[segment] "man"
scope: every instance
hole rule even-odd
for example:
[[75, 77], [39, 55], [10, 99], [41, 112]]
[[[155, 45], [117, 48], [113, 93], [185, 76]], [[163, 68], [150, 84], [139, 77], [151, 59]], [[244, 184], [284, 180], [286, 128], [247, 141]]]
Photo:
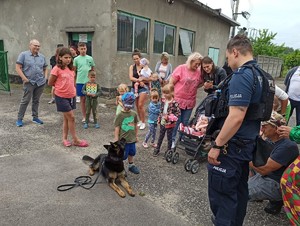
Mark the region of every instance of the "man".
[[[245, 217], [248, 199], [248, 185], [247, 185], [249, 170], [249, 163], [252, 159], [256, 138], [259, 134], [260, 128], [260, 120], [250, 120], [246, 114], [247, 110], [253, 110], [250, 104], [260, 103], [262, 92], [261, 76], [258, 72], [253, 75], [252, 69], [244, 66], [249, 65], [254, 65], [258, 67], [253, 59], [253, 53], [252, 46], [248, 38], [243, 35], [237, 35], [229, 41], [227, 45], [226, 56], [228, 60], [228, 64], [234, 71], [228, 86], [228, 100], [229, 112], [219, 133], [208, 154], [208, 192], [211, 209], [214, 215], [212, 218], [214, 225], [236, 225], [241, 226]], [[255, 80], [258, 81], [255, 86]]]
[[296, 109], [296, 124], [297, 126], [300, 125], [300, 88], [299, 90], [300, 82], [300, 66], [299, 66], [292, 68], [287, 74], [284, 83], [286, 87], [286, 93], [288, 94], [291, 105], [290, 117], [293, 113], [293, 110]]
[[273, 112], [271, 117], [269, 121], [262, 122], [262, 130], [263, 135], [274, 143], [274, 148], [271, 153], [265, 165], [257, 167], [255, 167], [251, 161], [249, 165], [257, 173], [249, 179], [248, 183], [249, 191], [249, 197], [250, 201], [263, 200], [269, 200], [269, 204], [267, 206], [264, 210], [268, 213], [273, 214], [278, 214], [280, 211], [283, 204], [282, 199], [280, 188], [280, 180], [282, 175], [285, 170], [299, 155], [299, 151], [296, 143], [286, 138], [280, 138], [277, 128], [281, 126], [286, 125], [286, 121], [284, 117], [277, 112]]
[[32, 97], [32, 112], [33, 122], [39, 124], [43, 124], [43, 121], [38, 118], [38, 113], [39, 101], [41, 96], [43, 92], [46, 81], [47, 69], [47, 64], [44, 55], [39, 53], [40, 45], [39, 41], [35, 39], [30, 41], [29, 50], [21, 53], [18, 57], [16, 64], [16, 70], [18, 74], [21, 78], [23, 82], [24, 92], [19, 108], [18, 114], [18, 118], [15, 124], [19, 127], [23, 127], [23, 119], [28, 105]]

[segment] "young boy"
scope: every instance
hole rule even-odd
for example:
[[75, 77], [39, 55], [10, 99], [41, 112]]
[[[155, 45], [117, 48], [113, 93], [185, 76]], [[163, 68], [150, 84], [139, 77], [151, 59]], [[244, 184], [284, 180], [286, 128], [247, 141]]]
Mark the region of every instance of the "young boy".
[[95, 63], [92, 57], [86, 54], [87, 50], [86, 43], [82, 42], [78, 42], [78, 50], [80, 54], [80, 55], [75, 58], [74, 61], [74, 70], [76, 74], [76, 88], [77, 96], [81, 97], [80, 98], [80, 101], [82, 116], [83, 117], [82, 121], [84, 124], [86, 120], [86, 116], [85, 95], [82, 93], [82, 89], [85, 83], [88, 82], [88, 73], [90, 70], [94, 70]]
[[129, 162], [128, 169], [129, 171], [135, 174], [139, 174], [140, 172], [139, 168], [138, 167], [134, 165], [133, 160], [136, 153], [136, 151], [137, 133], [138, 129], [137, 128], [138, 117], [136, 112], [131, 110], [134, 106], [135, 97], [133, 93], [131, 92], [126, 92], [126, 93], [122, 95], [122, 102], [124, 107], [123, 108], [121, 112], [116, 116], [115, 123], [115, 140], [117, 141], [122, 138], [126, 139], [125, 151], [124, 155], [124, 159], [125, 161], [128, 157], [128, 164]]
[[97, 99], [100, 95], [100, 88], [99, 84], [96, 83], [96, 72], [91, 70], [90, 70], [88, 74], [89, 81], [86, 83], [85, 84], [82, 89], [82, 93], [85, 94], [86, 98], [86, 116], [84, 126], [85, 129], [89, 128], [88, 127], [89, 119], [91, 111], [92, 110], [93, 117], [95, 126], [95, 128], [100, 128], [99, 124], [97, 122], [97, 111], [98, 101]]

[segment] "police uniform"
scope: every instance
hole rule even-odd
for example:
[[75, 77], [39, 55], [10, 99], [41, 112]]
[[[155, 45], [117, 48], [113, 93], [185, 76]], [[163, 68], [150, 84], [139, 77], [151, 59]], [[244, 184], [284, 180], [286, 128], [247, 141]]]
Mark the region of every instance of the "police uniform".
[[[242, 225], [246, 212], [248, 197], [248, 186], [249, 162], [252, 161], [253, 152], [255, 148], [255, 142], [256, 138], [259, 134], [260, 128], [260, 120], [248, 120], [245, 118], [236, 134], [229, 140], [226, 150], [221, 150], [218, 159], [221, 163], [219, 166], [208, 164], [208, 192], [211, 209], [215, 217], [215, 223], [217, 226]], [[262, 93], [262, 76], [258, 73], [254, 76], [258, 77], [256, 86], [255, 83], [255, 79], [250, 68], [241, 67], [235, 71], [229, 83], [228, 90], [228, 106], [239, 106], [248, 107], [250, 103], [259, 103]], [[256, 61], [252, 60], [244, 64], [256, 64]]]

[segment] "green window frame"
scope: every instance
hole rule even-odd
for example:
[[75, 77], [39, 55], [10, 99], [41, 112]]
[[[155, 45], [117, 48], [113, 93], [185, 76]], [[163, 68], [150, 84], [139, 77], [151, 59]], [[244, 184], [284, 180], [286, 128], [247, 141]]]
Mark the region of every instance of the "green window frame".
[[134, 15], [118, 11], [117, 18], [117, 51], [131, 52], [136, 48], [138, 48], [141, 52], [146, 53], [148, 52], [149, 30], [149, 26], [150, 20], [146, 18], [144, 18]]
[[160, 22], [155, 22], [154, 27], [154, 41], [153, 52], [156, 53], [168, 52], [169, 54], [174, 55], [175, 36], [176, 32], [176, 28], [173, 26], [168, 25]]

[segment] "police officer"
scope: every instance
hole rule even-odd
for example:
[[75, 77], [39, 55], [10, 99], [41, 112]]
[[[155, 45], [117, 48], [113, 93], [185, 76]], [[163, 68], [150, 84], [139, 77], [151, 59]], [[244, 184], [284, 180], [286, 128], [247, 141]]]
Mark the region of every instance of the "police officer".
[[229, 112], [219, 133], [214, 142], [212, 142], [212, 146], [208, 154], [208, 192], [211, 209], [213, 213], [212, 220], [215, 225], [220, 226], [242, 226], [246, 212], [248, 197], [248, 185], [247, 183], [249, 171], [249, 163], [252, 159], [256, 138], [259, 134], [260, 128], [260, 120], [249, 120], [245, 117], [250, 104], [253, 103], [259, 103], [262, 93], [261, 75], [255, 73], [259, 82], [255, 85], [255, 79], [251, 68], [242, 67], [245, 65], [257, 64], [253, 57], [253, 50], [249, 39], [243, 35], [237, 35], [229, 41], [227, 45], [226, 56], [228, 60], [228, 65], [232, 68], [234, 72], [228, 86], [228, 100]]

